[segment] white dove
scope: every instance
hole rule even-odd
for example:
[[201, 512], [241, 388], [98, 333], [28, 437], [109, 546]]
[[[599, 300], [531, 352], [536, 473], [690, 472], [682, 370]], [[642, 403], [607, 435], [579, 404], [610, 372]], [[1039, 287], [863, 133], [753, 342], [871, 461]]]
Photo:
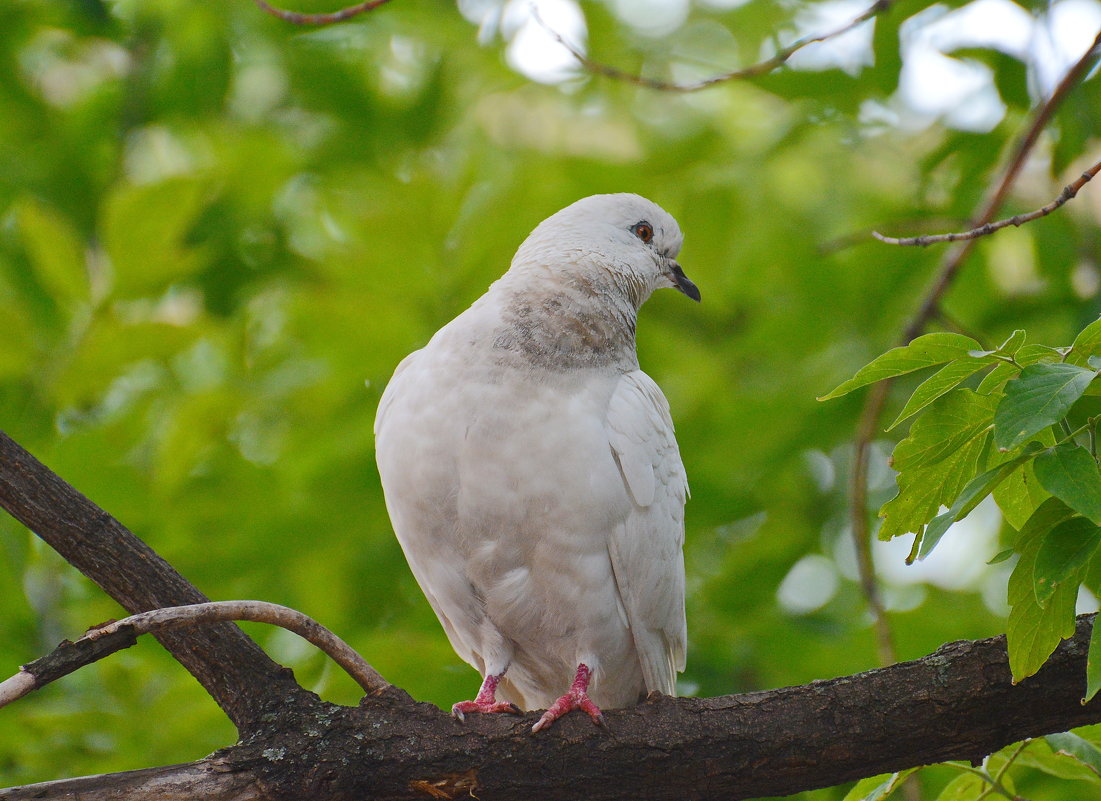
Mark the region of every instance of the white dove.
[[482, 297], [399, 364], [379, 403], [375, 426], [377, 461], [390, 519], [412, 571], [458, 655], [485, 677], [476, 699], [455, 704], [453, 714], [545, 709], [533, 732], [578, 707], [602, 724], [601, 707], [633, 706], [647, 691], [675, 694], [675, 674], [685, 662], [684, 504], [689, 491], [666, 399], [655, 382], [639, 369], [635, 345], [636, 313], [655, 288], [674, 287], [698, 302], [700, 293], [675, 260], [683, 240], [677, 221], [655, 204], [634, 194], [607, 194], [581, 199], [542, 222], [519, 248], [508, 271]]

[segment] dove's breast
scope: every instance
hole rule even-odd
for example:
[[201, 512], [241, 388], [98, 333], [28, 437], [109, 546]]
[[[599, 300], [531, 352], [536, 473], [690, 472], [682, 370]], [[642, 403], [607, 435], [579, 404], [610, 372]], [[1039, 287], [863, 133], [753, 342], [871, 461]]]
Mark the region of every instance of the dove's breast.
[[609, 557], [609, 534], [631, 514], [632, 504], [605, 433], [606, 410], [621, 373], [603, 368], [576, 367], [567, 371], [520, 369], [502, 363], [484, 343], [440, 336], [404, 362], [383, 395], [376, 424], [377, 457], [388, 508], [399, 540], [416, 577], [439, 616], [456, 651], [482, 672], [508, 669], [503, 690], [528, 709], [551, 704], [580, 661], [597, 662], [597, 705], [619, 706], [634, 703], [644, 684]]

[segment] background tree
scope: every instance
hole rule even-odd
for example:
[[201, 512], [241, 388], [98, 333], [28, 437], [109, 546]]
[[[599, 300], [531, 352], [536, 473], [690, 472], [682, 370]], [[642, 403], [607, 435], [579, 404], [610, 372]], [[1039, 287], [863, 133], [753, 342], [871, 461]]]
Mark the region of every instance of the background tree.
[[[688, 514], [690, 654], [682, 691], [706, 696], [803, 683], [926, 654], [946, 642], [1005, 631], [1005, 587], [1012, 562], [984, 565], [1003, 548], [997, 512], [982, 506], [918, 568], [903, 567], [908, 542], [876, 545], [877, 583], [862, 582], [852, 535], [896, 489], [886, 456], [907, 427], [880, 436], [917, 381], [882, 391], [883, 410], [863, 414], [867, 496], [851, 507], [852, 440], [864, 397], [817, 405], [820, 395], [908, 333], [959, 327], [992, 348], [1023, 327], [1039, 342], [1066, 344], [1098, 314], [1097, 195], [1092, 186], [1052, 216], [972, 244], [947, 274], [954, 252], [887, 247], [866, 233], [913, 234], [967, 228], [996, 192], [1005, 215], [1041, 207], [1099, 157], [1091, 132], [1101, 98], [1089, 61], [1040, 126], [1035, 115], [1096, 36], [1101, 19], [1096, 2], [820, 4], [544, 4], [541, 20], [596, 62], [581, 67], [520, 3], [459, 3], [459, 10], [402, 0], [340, 25], [302, 30], [246, 4], [14, 3], [0, 9], [0, 426], [141, 536], [211, 597], [258, 597], [303, 610], [339, 633], [390, 680], [419, 699], [446, 706], [467, 693], [473, 673], [453, 655], [393, 542], [374, 468], [370, 430], [374, 404], [396, 362], [485, 289], [535, 222], [574, 199], [598, 191], [639, 191], [671, 210], [687, 233], [682, 262], [705, 295], [699, 308], [657, 295], [642, 314], [640, 357], [669, 396], [694, 494]], [[0, 775], [5, 785], [83, 774], [195, 759], [234, 740], [232, 728], [199, 686], [150, 640], [0, 712]], [[0, 519], [0, 642], [13, 670], [119, 608], [7, 516]], [[354, 705], [360, 688], [291, 636], [245, 626], [277, 660], [328, 699]], [[683, 87], [785, 53], [785, 44], [837, 30], [869, 10], [869, 18], [843, 36], [795, 51], [783, 66], [690, 92], [640, 86], [630, 75]], [[1019, 770], [1016, 790], [1029, 798], [1066, 797], [1043, 772]], [[1002, 181], [1027, 131], [1038, 132], [1013, 182]], [[923, 772], [929, 795], [958, 775], [944, 768]], [[628, 77], [601, 76], [597, 64], [614, 65]], [[945, 291], [923, 308], [939, 275]], [[1101, 796], [1082, 782], [1079, 797]]]

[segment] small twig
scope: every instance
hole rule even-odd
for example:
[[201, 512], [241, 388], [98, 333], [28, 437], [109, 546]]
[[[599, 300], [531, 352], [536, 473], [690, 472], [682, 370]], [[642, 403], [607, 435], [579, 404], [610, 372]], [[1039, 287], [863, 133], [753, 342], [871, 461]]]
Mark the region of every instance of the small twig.
[[957, 762], [948, 762], [947, 764], [963, 772], [969, 773], [987, 783], [988, 787], [979, 798], [984, 798], [989, 794], [991, 790], [998, 793], [1011, 801], [1028, 801], [1014, 794], [1006, 788], [999, 778], [990, 775], [985, 766], [986, 762], [984, 762], [983, 768], [979, 769]]
[[[979, 797], [976, 801], [980, 801], [994, 791], [995, 787], [1004, 787], [1004, 781], [1006, 773], [1023, 751], [1032, 744], [1035, 740], [1030, 738], [1021, 741], [993, 777], [994, 781]], [[1012, 798], [1017, 799], [1022, 798], [1014, 795]]]
[[[871, 243], [871, 238], [876, 230], [872, 227], [867, 227], [818, 244], [816, 248], [819, 255], [826, 256], [852, 247]], [[946, 218], [935, 219], [927, 218], [908, 220], [895, 220], [892, 224], [919, 230], [924, 229], [933, 231], [958, 223], [958, 219], [950, 220]]]
[[532, 9], [533, 18], [588, 71], [645, 88], [675, 92], [695, 92], [723, 82], [754, 77], [769, 73], [784, 65], [796, 52], [811, 44], [825, 41], [842, 35], [891, 7], [897, 0], [878, 0], [871, 7], [848, 23], [832, 32], [800, 38], [780, 50], [770, 58], [746, 67], [690, 83], [683, 84], [645, 77], [591, 59], [544, 22], [536, 9]]
[[300, 13], [273, 7], [263, 0], [254, 0], [257, 6], [262, 10], [287, 22], [297, 25], [310, 25], [319, 26], [332, 24], [345, 21], [362, 13], [372, 11], [390, 0], [370, 0], [329, 13]]
[[51, 653], [22, 667], [20, 672], [0, 684], [0, 707], [80, 668], [134, 644], [138, 636], [187, 626], [232, 621], [247, 621], [273, 624], [294, 632], [319, 648], [338, 664], [368, 693], [374, 693], [389, 686], [388, 682], [355, 651], [336, 635], [306, 615], [288, 607], [261, 601], [224, 601], [163, 608], [149, 611], [91, 628], [85, 635], [75, 642], [66, 641]]
[[976, 239], [993, 233], [1009, 226], [1018, 226], [1036, 219], [1046, 216], [1062, 206], [1077, 195], [1078, 191], [1101, 170], [1101, 160], [1083, 173], [1075, 182], [1066, 186], [1055, 200], [1039, 209], [995, 222], [985, 224], [965, 232], [897, 238], [885, 236], [876, 231], [872, 231], [872, 236], [882, 242], [895, 245], [924, 247], [932, 244]]
[[37, 685], [35, 676], [22, 669], [19, 673], [0, 683], [0, 708], [36, 689]]

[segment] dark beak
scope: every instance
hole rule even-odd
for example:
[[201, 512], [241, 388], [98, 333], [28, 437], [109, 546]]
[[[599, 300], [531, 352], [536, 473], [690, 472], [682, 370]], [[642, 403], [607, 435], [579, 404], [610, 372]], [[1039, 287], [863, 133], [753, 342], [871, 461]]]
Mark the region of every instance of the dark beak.
[[677, 289], [690, 298], [698, 302], [701, 300], [700, 291], [692, 281], [687, 278], [679, 264], [675, 262], [670, 262], [673, 278]]

